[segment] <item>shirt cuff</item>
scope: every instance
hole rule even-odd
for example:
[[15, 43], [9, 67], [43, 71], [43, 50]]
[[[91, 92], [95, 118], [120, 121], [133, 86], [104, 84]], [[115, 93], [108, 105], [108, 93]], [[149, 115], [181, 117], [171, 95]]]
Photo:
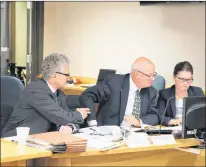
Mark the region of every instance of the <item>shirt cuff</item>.
[[[72, 129], [72, 133], [76, 133], [79, 129], [75, 124], [70, 123], [65, 126], [70, 126]], [[59, 132], [59, 130], [61, 126], [57, 125], [57, 129]], [[62, 126], [64, 126], [63, 124]]]
[[76, 133], [79, 129], [75, 124], [70, 123], [68, 124], [67, 125], [67, 126], [71, 126], [72, 128], [72, 133]]
[[140, 123], [140, 127], [142, 127], [143, 123], [141, 119], [139, 119]]
[[98, 125], [96, 120], [90, 120], [92, 121], [87, 121], [87, 122], [90, 127], [93, 126], [97, 126]]

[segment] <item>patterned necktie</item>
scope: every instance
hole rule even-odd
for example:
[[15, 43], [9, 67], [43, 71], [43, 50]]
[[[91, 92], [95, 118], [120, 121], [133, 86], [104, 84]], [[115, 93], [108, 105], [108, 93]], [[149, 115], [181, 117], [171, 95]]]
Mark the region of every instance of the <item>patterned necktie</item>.
[[57, 96], [57, 91], [53, 93], [53, 94], [55, 98], [56, 103], [58, 103]]
[[140, 91], [139, 88], [136, 92], [134, 103], [133, 108], [132, 115], [137, 119], [139, 119], [140, 115], [141, 102], [140, 95]]

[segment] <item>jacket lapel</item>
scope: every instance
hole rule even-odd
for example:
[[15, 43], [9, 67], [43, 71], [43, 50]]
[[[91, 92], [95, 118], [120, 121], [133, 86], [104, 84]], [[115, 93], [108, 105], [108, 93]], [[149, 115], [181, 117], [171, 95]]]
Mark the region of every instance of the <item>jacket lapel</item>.
[[[174, 98], [170, 100], [170, 103], [172, 110], [173, 117], [175, 117], [176, 113], [176, 98]], [[170, 95], [170, 97], [175, 97], [175, 86], [174, 84], [171, 88]]]
[[189, 87], [188, 92], [188, 96], [195, 96], [196, 95], [194, 91], [193, 91], [191, 87]]
[[140, 116], [141, 118], [142, 114], [143, 116], [146, 110], [144, 110], [145, 106], [143, 105], [148, 103], [146, 102], [148, 99], [148, 97], [146, 93], [145, 94], [146, 89], [142, 88], [140, 92], [141, 105]]
[[[175, 117], [176, 113], [176, 98], [174, 98], [170, 100], [171, 107], [172, 109], [173, 117]], [[174, 84], [171, 88], [170, 95], [170, 97], [176, 97], [175, 92], [175, 86]], [[195, 94], [193, 90], [192, 91], [191, 87], [189, 87], [188, 92], [188, 96], [194, 96]]]
[[125, 79], [122, 85], [121, 91], [120, 94], [120, 123], [121, 123], [124, 117], [127, 103], [128, 99], [129, 89], [129, 76], [131, 75], [127, 74], [125, 77]]
[[[44, 82], [45, 88], [48, 92], [48, 93], [55, 101], [56, 103], [56, 98], [54, 94], [49, 87], [47, 83], [44, 79], [39, 79], [43, 84]], [[57, 98], [58, 96], [58, 89], [57, 91]]]

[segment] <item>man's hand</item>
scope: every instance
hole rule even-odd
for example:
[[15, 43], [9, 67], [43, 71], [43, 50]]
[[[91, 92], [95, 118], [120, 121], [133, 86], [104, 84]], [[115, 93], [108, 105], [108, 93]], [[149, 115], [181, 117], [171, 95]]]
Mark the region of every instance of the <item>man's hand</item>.
[[83, 119], [87, 118], [88, 114], [90, 114], [90, 109], [88, 108], [77, 108], [76, 111], [80, 112], [83, 118]]
[[66, 134], [71, 134], [72, 132], [72, 127], [70, 126], [66, 126], [68, 125], [64, 126], [62, 125], [59, 130], [59, 132], [68, 133]]
[[180, 118], [178, 119], [171, 119], [168, 124], [168, 125], [172, 125], [170, 126], [174, 125], [178, 125], [178, 126], [182, 124], [182, 119]]
[[130, 115], [126, 116], [125, 115], [124, 119], [128, 124], [133, 125], [136, 127], [140, 127], [140, 121], [135, 118], [134, 116]]

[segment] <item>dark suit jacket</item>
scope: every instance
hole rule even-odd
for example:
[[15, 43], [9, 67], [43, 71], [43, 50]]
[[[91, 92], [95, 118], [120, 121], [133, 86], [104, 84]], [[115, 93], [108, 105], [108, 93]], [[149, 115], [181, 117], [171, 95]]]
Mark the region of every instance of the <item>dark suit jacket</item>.
[[30, 127], [30, 134], [33, 134], [47, 132], [55, 129], [56, 125], [65, 125], [69, 123], [76, 123], [78, 124], [83, 122], [83, 119], [80, 113], [75, 111], [71, 111], [67, 106], [65, 102], [65, 97], [63, 93], [58, 89], [57, 94], [58, 103], [55, 97], [45, 81], [40, 79], [38, 79], [29, 83], [22, 93], [19, 100], [12, 113], [11, 116], [3, 129], [2, 134], [4, 137], [16, 135], [16, 127], [27, 126], [25, 127]]
[[[80, 103], [82, 107], [87, 107], [91, 109], [91, 113], [88, 117], [87, 121], [92, 120], [97, 120], [98, 125], [120, 125], [123, 119], [125, 114], [128, 97], [129, 91], [129, 78], [130, 74], [122, 75], [114, 74], [116, 75], [110, 75], [102, 82], [93, 87], [87, 89], [80, 97]], [[158, 117], [156, 109], [156, 98], [157, 92], [154, 88], [150, 87], [151, 88], [145, 88], [141, 89], [140, 93], [141, 103], [141, 108], [140, 119], [146, 124], [154, 125], [158, 124]], [[99, 103], [98, 112], [95, 112], [94, 103]]]
[[[167, 101], [170, 97], [175, 97], [175, 86], [174, 84], [171, 88], [167, 88], [167, 89], [160, 90], [159, 94], [158, 105], [158, 111], [162, 119], [166, 105]], [[163, 122], [163, 125], [168, 125], [168, 123], [170, 120], [175, 118], [176, 112], [176, 99], [174, 98], [172, 98], [169, 103], [166, 112]], [[201, 88], [192, 86], [190, 86], [188, 90], [188, 96], [204, 96], [204, 94]]]

